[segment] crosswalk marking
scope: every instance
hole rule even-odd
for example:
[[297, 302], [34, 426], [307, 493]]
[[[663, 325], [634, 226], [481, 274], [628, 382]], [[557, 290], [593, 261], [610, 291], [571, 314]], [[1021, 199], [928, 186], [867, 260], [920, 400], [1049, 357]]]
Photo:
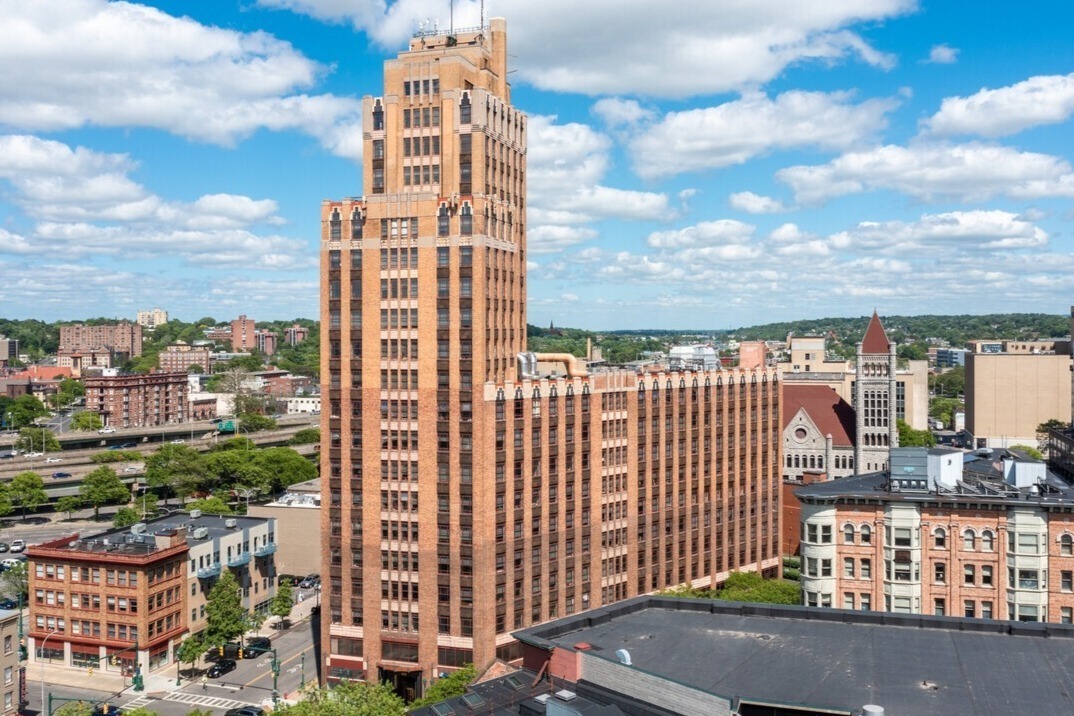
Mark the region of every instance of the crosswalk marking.
[[171, 691], [164, 695], [164, 700], [201, 706], [207, 706], [220, 709], [228, 709], [258, 705], [231, 699], [194, 693]]

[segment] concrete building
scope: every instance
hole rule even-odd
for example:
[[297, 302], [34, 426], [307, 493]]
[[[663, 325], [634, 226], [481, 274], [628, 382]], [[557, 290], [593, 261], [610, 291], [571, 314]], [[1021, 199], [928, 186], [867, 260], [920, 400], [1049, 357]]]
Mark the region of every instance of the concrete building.
[[942, 370], [956, 367], [965, 366], [965, 357], [968, 352], [966, 349], [944, 348], [935, 348], [935, 368]]
[[250, 504], [248, 514], [252, 517], [274, 520], [279, 548], [274, 558], [278, 574], [306, 575], [318, 569], [318, 562], [310, 556], [322, 554], [321, 531], [310, 527], [321, 522], [321, 478], [316, 479], [290, 486], [283, 495], [271, 502], [263, 504]]
[[1046, 470], [1044, 464], [1010, 452], [985, 450], [969, 454], [950, 448], [893, 448], [890, 470], [800, 487], [794, 492], [801, 503], [802, 600], [810, 606], [1031, 621], [1070, 623], [1074, 620], [1074, 487]]
[[2, 645], [0, 652], [0, 691], [2, 697], [0, 704], [0, 713], [5, 716], [20, 713], [21, 696], [26, 688], [26, 678], [25, 669], [20, 662], [20, 638], [19, 621], [22, 614], [17, 610], [0, 610], [0, 641]]
[[149, 673], [174, 662], [174, 650], [186, 634], [199, 632], [205, 625], [205, 597], [225, 567], [234, 572], [242, 589], [243, 605], [251, 610], [265, 610], [275, 591], [275, 525], [271, 519], [206, 515], [194, 511], [162, 517], [127, 528], [115, 529], [84, 537], [74, 534], [28, 548], [30, 608], [28, 640], [32, 662], [82, 669], [91, 668], [132, 676], [136, 669]]
[[293, 346], [298, 344], [308, 339], [309, 335], [309, 329], [298, 324], [294, 324], [285, 330], [284, 335], [284, 339], [287, 344]]
[[229, 335], [233, 352], [239, 352], [252, 350], [256, 348], [256, 335], [257, 331], [254, 319], [248, 319], [244, 313], [231, 322], [231, 329]]
[[1061, 342], [1055, 342], [1053, 352], [974, 352], [966, 354], [966, 429], [975, 437], [978, 446], [1003, 447], [1019, 444], [1036, 445], [1036, 426], [1053, 418], [1066, 422], [1071, 421], [1071, 355]]
[[199, 373], [212, 373], [212, 348], [208, 345], [190, 345], [184, 342], [179, 342], [168, 346], [158, 354], [158, 364], [161, 371], [166, 372], [189, 372], [191, 367], [195, 366], [200, 368]]
[[137, 312], [136, 324], [137, 323], [147, 329], [151, 329], [168, 322], [168, 312], [158, 308], [154, 308], [151, 310], [141, 310]]
[[319, 413], [321, 410], [321, 397], [318, 395], [304, 396], [286, 397], [283, 400], [286, 405], [286, 411], [288, 415], [297, 414], [308, 414]]
[[85, 382], [85, 409], [98, 413], [105, 425], [118, 428], [159, 426], [185, 422], [189, 419], [188, 406], [188, 381], [186, 373], [149, 373], [86, 378]]
[[84, 373], [88, 373], [95, 369], [105, 369], [114, 367], [117, 354], [109, 349], [60, 351], [57, 356], [57, 366], [70, 368], [73, 377], [80, 378]]
[[255, 348], [265, 355], [270, 357], [277, 351], [278, 335], [266, 329], [261, 329], [256, 331], [254, 335], [255, 341]]
[[[122, 356], [124, 360], [142, 355], [143, 328], [140, 324], [122, 321], [116, 324], [93, 325], [75, 324], [60, 327], [59, 352], [64, 353], [105, 349]], [[114, 362], [123, 362], [115, 356]]]
[[418, 694], [432, 675], [468, 662], [482, 665], [520, 655], [510, 630], [684, 582], [712, 585], [737, 568], [779, 572], [779, 383], [774, 370], [677, 372], [591, 371], [575, 356], [526, 354], [525, 283], [526, 118], [510, 105], [505, 20], [495, 19], [480, 32], [419, 34], [385, 69], [384, 94], [363, 99], [364, 198], [322, 203], [322, 539], [326, 602], [322, 636], [328, 677], [388, 680], [403, 694]]

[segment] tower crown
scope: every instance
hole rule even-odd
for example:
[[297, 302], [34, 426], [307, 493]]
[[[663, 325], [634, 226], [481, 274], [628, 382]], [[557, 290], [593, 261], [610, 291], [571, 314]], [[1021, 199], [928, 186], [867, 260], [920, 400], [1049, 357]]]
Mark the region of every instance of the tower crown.
[[877, 313], [874, 311], [862, 341], [862, 353], [869, 354], [886, 354], [889, 350], [890, 342], [887, 336], [884, 328]]

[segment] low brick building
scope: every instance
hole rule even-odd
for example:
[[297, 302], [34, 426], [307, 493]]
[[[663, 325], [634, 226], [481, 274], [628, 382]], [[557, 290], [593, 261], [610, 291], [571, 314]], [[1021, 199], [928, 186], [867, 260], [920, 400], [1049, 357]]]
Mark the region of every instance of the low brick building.
[[178, 372], [189, 373], [192, 365], [200, 368], [200, 373], [211, 373], [212, 351], [211, 346], [206, 345], [200, 346], [190, 345], [184, 342], [179, 342], [168, 346], [165, 350], [161, 351], [158, 356], [160, 370], [164, 372]]

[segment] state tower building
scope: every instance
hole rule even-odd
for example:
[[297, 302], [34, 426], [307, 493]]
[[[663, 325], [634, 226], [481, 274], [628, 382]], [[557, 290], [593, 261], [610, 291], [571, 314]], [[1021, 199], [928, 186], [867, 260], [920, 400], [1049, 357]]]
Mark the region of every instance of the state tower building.
[[592, 373], [574, 356], [526, 353], [526, 117], [510, 104], [505, 20], [493, 18], [487, 26], [469, 31], [418, 33], [399, 57], [384, 64], [384, 95], [363, 99], [363, 197], [322, 203], [321, 285], [323, 616], [324, 672], [327, 679], [390, 680], [405, 696], [418, 696], [435, 676], [472, 661], [481, 670], [497, 657], [513, 661], [521, 655], [512, 630], [677, 584], [714, 585], [736, 568], [779, 572], [779, 386], [776, 371], [763, 369], [644, 373], [614, 369]]

